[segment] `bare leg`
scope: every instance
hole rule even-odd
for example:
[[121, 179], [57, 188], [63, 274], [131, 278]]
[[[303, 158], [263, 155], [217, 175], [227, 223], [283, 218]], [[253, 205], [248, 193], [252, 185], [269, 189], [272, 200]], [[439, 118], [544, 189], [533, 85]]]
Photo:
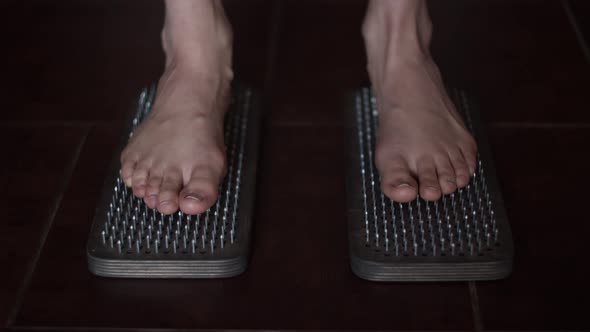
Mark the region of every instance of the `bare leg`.
[[476, 164], [476, 143], [466, 128], [445, 90], [440, 73], [429, 52], [432, 28], [425, 0], [371, 0], [362, 29], [368, 58], [368, 70], [376, 95], [379, 112], [379, 126], [376, 150], [376, 164], [382, 176], [384, 194], [396, 201], [405, 202], [415, 199], [417, 194], [428, 200], [438, 200], [442, 193], [450, 193], [467, 184]]
[[223, 139], [223, 122], [229, 85], [232, 78], [231, 61], [232, 33], [219, 0], [166, 0], [166, 14], [162, 37], [163, 46], [166, 56], [165, 70], [160, 80], [153, 109], [148, 118], [142, 123], [121, 155], [122, 176], [126, 184], [132, 188], [135, 195], [142, 198], [150, 208], [157, 208], [161, 213], [170, 214], [180, 209], [187, 214], [202, 213], [214, 203], [217, 197], [218, 186], [226, 171], [225, 149]]

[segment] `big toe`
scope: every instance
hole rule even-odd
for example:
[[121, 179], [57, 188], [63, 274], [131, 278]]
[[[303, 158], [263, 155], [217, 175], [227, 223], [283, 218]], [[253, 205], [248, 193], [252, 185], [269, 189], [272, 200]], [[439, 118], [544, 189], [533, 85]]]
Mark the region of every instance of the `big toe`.
[[158, 203], [157, 207], [160, 212], [164, 214], [171, 214], [177, 211], [179, 207], [179, 193], [182, 187], [182, 175], [180, 171], [168, 171], [164, 177], [162, 183], [158, 197]]
[[189, 182], [183, 189], [180, 194], [179, 206], [183, 213], [193, 215], [203, 213], [215, 203], [218, 193], [219, 180], [217, 176], [209, 176], [200, 172], [194, 173]]
[[396, 202], [409, 202], [415, 199], [418, 193], [418, 186], [407, 165], [402, 159], [397, 159], [392, 161], [389, 168], [385, 172], [381, 172], [382, 180], [382, 190], [385, 195]]

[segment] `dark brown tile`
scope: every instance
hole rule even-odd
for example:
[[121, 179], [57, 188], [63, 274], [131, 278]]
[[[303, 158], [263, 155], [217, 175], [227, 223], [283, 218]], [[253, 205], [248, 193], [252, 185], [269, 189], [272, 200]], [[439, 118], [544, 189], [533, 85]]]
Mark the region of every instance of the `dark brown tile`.
[[39, 249], [43, 229], [49, 221], [64, 181], [77, 149], [85, 132], [85, 128], [61, 127], [2, 127], [0, 134], [0, 148], [5, 156], [0, 166], [0, 179], [3, 189], [0, 195], [0, 209], [3, 213], [0, 229], [0, 265], [2, 269], [0, 287], [0, 321], [3, 326], [16, 300], [18, 291], [22, 284], [35, 252]]
[[513, 330], [517, 329], [538, 330], [586, 330], [590, 328], [587, 318], [587, 310], [590, 306], [590, 287], [587, 281], [590, 277], [590, 270], [587, 263], [587, 235], [590, 231], [586, 209], [590, 179], [585, 175], [590, 167], [590, 159], [584, 152], [590, 139], [590, 129], [492, 129], [491, 139], [498, 173], [515, 242], [515, 260], [513, 275], [506, 280], [494, 282], [478, 282], [477, 286], [484, 326], [488, 330]]
[[508, 0], [478, 1], [459, 0], [455, 1], [429, 1], [434, 26], [433, 53], [446, 78], [454, 84], [467, 88], [480, 97], [482, 110], [489, 121], [514, 122], [590, 122], [590, 114], [587, 110], [587, 88], [590, 84], [590, 67], [583, 55], [560, 1]]
[[273, 91], [273, 100], [280, 100], [284, 107], [270, 109], [272, 123], [343, 124], [344, 120], [341, 105], [343, 95], [355, 88], [367, 83], [363, 42], [361, 36], [361, 24], [366, 5], [366, 1], [284, 1], [282, 27], [277, 56], [276, 85]]
[[121, 119], [139, 89], [157, 77], [163, 60], [159, 44], [159, 30], [162, 23], [162, 6], [160, 1], [137, 1], [121, 3], [114, 1], [89, 1], [82, 3], [71, 1], [56, 2], [39, 0], [28, 2], [23, 21], [19, 17], [9, 18], [14, 26], [22, 27], [19, 37], [25, 41], [19, 51], [23, 54], [12, 59], [7, 71], [8, 78], [18, 83], [18, 93], [9, 95], [0, 101], [3, 109], [18, 106], [20, 111], [6, 114], [4, 121], [109, 121]]
[[233, 49], [233, 59], [235, 75], [235, 80], [252, 87], [258, 90], [262, 90], [268, 67], [271, 26], [272, 15], [274, 7], [278, 5], [277, 1], [265, 0], [251, 0], [247, 1], [235, 0], [225, 0], [224, 5], [228, 18], [233, 29], [234, 42]]
[[[344, 153], [342, 96], [350, 89], [367, 82], [360, 29], [365, 1], [284, 1], [277, 67], [272, 88], [270, 126], [266, 129], [260, 168], [253, 256], [247, 273], [236, 278], [221, 280], [117, 280], [93, 277], [86, 269], [85, 244], [96, 201], [113, 148], [119, 137], [118, 128], [101, 126], [92, 131], [52, 229], [17, 320], [16, 327], [70, 326], [101, 327], [379, 329], [473, 329], [469, 293], [465, 284], [374, 284], [355, 278], [348, 267], [344, 188]], [[39, 0], [24, 4], [14, 1], [2, 3], [3, 27], [21, 27], [19, 36], [6, 39], [15, 52], [4, 52], [8, 89], [4, 89], [0, 105], [6, 111], [5, 121], [118, 121], [130, 108], [140, 87], [158, 76], [163, 59], [159, 44], [162, 9], [161, 1], [87, 2]], [[585, 129], [540, 130], [496, 127], [491, 134], [500, 178], [517, 246], [515, 272], [508, 280], [477, 284], [485, 329], [589, 329], [581, 314], [588, 304], [587, 270], [583, 264], [583, 235], [588, 231], [583, 210], [585, 178], [578, 178], [590, 165], [582, 152], [589, 137]], [[559, 1], [457, 1], [449, 2], [430, 1], [435, 28], [434, 54], [449, 81], [475, 92], [487, 119], [494, 122], [556, 123], [589, 121], [584, 99], [590, 78], [587, 66]], [[30, 155], [16, 146], [7, 149], [23, 163], [9, 164], [3, 174], [21, 174], [3, 179], [9, 189], [15, 186], [14, 179], [28, 178], [22, 193], [8, 193], [6, 210], [13, 216], [9, 232], [0, 232], [10, 266], [27, 255], [17, 238], [34, 235], [35, 223], [44, 218], [54, 191], [30, 193], [39, 183], [54, 189], [64, 167], [49, 166], [67, 157], [65, 152], [80, 136], [69, 129], [30, 133], [5, 131], [3, 142], [30, 141], [33, 149]], [[252, 5], [236, 0], [225, 3], [235, 31], [235, 62], [237, 79], [258, 87], [264, 83], [271, 2], [261, 0]], [[11, 287], [22, 278], [16, 265], [4, 285]], [[32, 202], [31, 215], [22, 218], [23, 201]]]
[[[590, 116], [586, 110], [585, 89], [590, 83], [590, 69], [581, 51], [560, 1], [478, 1], [461, 0], [448, 2], [429, 1], [434, 25], [433, 53], [450, 85], [466, 88], [479, 96], [482, 102], [482, 110], [490, 121], [503, 122], [589, 122]], [[307, 102], [276, 111], [271, 109], [272, 121], [276, 123], [342, 123], [341, 109], [331, 106], [350, 89], [368, 82], [365, 70], [365, 56], [360, 30], [365, 8], [365, 1], [287, 1], [284, 6], [283, 25], [278, 55], [276, 83], [274, 98], [293, 103]], [[311, 104], [322, 106], [320, 110], [307, 106]]]
[[[566, 7], [566, 11], [570, 11], [569, 12], [571, 16], [570, 18], [573, 28], [576, 29], [579, 34], [580, 40], [580, 46], [587, 48], [590, 46], [590, 5], [587, 1], [579, 0], [565, 0], [564, 3]], [[587, 58], [590, 54], [586, 54]], [[590, 61], [590, 57], [588, 60]]]
[[363, 281], [353, 276], [349, 270], [344, 202], [344, 153], [342, 128], [337, 127], [276, 127], [266, 130], [260, 169], [253, 253], [249, 269], [239, 277], [220, 280], [129, 280], [98, 278], [88, 273], [84, 248], [96, 200], [113, 139], [112, 132], [99, 130], [92, 133], [49, 237], [31, 286], [15, 326], [66, 326], [168, 328], [225, 328], [264, 329], [294, 328], [307, 329], [438, 329], [447, 328], [465, 330], [472, 328], [469, 295], [465, 284], [378, 284]]
[[[14, 44], [18, 55], [7, 55], [6, 79], [9, 83], [0, 102], [2, 109], [18, 108], [20, 112], [10, 112], [5, 115], [4, 121], [119, 121], [123, 118], [139, 90], [144, 86], [158, 79], [163, 68], [164, 58], [160, 43], [160, 32], [163, 22], [164, 7], [162, 1], [155, 0], [113, 1], [59, 1], [36, 0], [31, 2], [14, 17], [6, 15], [7, 25], [22, 27]], [[269, 6], [262, 1], [249, 2], [227, 1], [227, 10], [235, 30], [235, 63], [236, 79], [248, 84], [261, 86], [265, 69]]]

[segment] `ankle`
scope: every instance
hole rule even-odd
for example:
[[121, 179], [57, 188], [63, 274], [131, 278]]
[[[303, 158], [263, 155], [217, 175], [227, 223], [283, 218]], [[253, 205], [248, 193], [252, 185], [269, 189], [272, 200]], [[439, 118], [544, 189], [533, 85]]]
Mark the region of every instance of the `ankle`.
[[173, 58], [165, 67], [161, 80], [168, 81], [173, 81], [179, 83], [183, 86], [193, 86], [190, 88], [195, 88], [200, 87], [209, 93], [213, 93], [231, 82], [233, 73], [229, 65], [223, 72], [218, 69], [223, 67], [208, 68], [204, 68], [188, 58]]
[[384, 73], [387, 73], [386, 77], [403, 77], [407, 73], [420, 71], [426, 68], [428, 69], [434, 65], [436, 67], [434, 60], [429, 52], [411, 52], [406, 51], [402, 52], [390, 53], [383, 68]]
[[189, 59], [198, 54], [204, 56], [210, 54], [221, 53], [232, 54], [233, 34], [231, 27], [227, 21], [223, 22], [216, 22], [214, 27], [206, 27], [208, 28], [198, 27], [185, 28], [169, 23], [165, 23], [161, 33], [162, 48], [166, 56], [166, 60], [177, 59]]
[[233, 35], [231, 27], [219, 0], [167, 0], [166, 5], [166, 15], [163, 29], [161, 35], [163, 49], [166, 56], [166, 67], [177, 66], [190, 67], [194, 70], [204, 71], [210, 68], [214, 70], [220, 67], [231, 67]]
[[[367, 47], [384, 48], [388, 58], [399, 60], [400, 64], [415, 63], [423, 63], [432, 59], [429, 51], [432, 34], [432, 26], [425, 1], [421, 0], [371, 0], [362, 27], [362, 33]], [[392, 66], [398, 65], [393, 62]]]
[[205, 55], [197, 51], [192, 52], [188, 51], [174, 52], [166, 53], [166, 59], [163, 77], [170, 74], [174, 77], [183, 77], [194, 82], [207, 82], [211, 87], [215, 87], [225, 83], [231, 82], [233, 78], [233, 73], [231, 61], [231, 54], [217, 54], [217, 58], [210, 55]]
[[164, 53], [166, 57], [164, 74], [162, 78], [169, 77], [174, 80], [187, 81], [196, 84], [195, 82], [200, 82], [199, 84], [209, 88], [211, 92], [216, 91], [231, 82], [233, 78], [232, 63], [232, 50], [231, 45], [221, 45], [212, 36], [213, 43], [205, 41], [197, 42], [193, 39], [187, 40], [187, 42], [169, 42], [164, 31], [163, 36]]

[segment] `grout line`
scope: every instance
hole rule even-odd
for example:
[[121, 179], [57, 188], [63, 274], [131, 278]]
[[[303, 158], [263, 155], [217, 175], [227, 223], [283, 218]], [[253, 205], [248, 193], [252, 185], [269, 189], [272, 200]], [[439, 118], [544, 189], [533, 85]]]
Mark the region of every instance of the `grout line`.
[[9, 127], [48, 127], [82, 127], [105, 126], [110, 126], [117, 125], [120, 121], [5, 121], [0, 123], [0, 128]]
[[[51, 121], [37, 122], [15, 121], [13, 122], [0, 122], [0, 128], [15, 127], [37, 128], [48, 127], [98, 127], [119, 126], [121, 121]], [[518, 128], [563, 129], [590, 128], [590, 122], [584, 122], [580, 123], [574, 122], [538, 122], [492, 121], [487, 123], [488, 127], [501, 128]], [[344, 124], [339, 122], [315, 121], [311, 120], [295, 121], [287, 120], [285, 121], [272, 121], [270, 125], [283, 126], [337, 126], [344, 126]], [[268, 74], [265, 80], [265, 86], [270, 85], [272, 81]], [[266, 94], [270, 92], [272, 87], [264, 88], [265, 97], [270, 96]]]
[[[272, 95], [273, 85], [272, 83], [275, 77], [275, 73], [277, 65], [277, 58], [281, 27], [281, 22], [283, 7], [283, 1], [273, 1], [272, 11], [269, 26], [269, 36], [268, 51], [267, 55], [263, 91], [264, 104], [270, 105], [270, 96]], [[264, 107], [267, 113], [270, 107]]]
[[[214, 328], [207, 328], [203, 329], [199, 328], [137, 328], [105, 327], [91, 327], [85, 326], [81, 327], [65, 326], [17, 326], [10, 328], [10, 331], [61, 331], [59, 332], [71, 331], [82, 332], [80, 331], [109, 332], [113, 331], [130, 332], [140, 331], [143, 332], [213, 332], [217, 331], [230, 332], [274, 332], [285, 331], [296, 332], [300, 331], [311, 332], [324, 332], [328, 331], [341, 332], [346, 331], [355, 332], [358, 330], [340, 329], [326, 329], [318, 330], [314, 329], [310, 330], [294, 329], [290, 328], [274, 329], [250, 329], [252, 328], [240, 329]], [[431, 332], [440, 332], [436, 329]], [[399, 332], [407, 332], [403, 330]]]
[[471, 302], [472, 312], [474, 327], [474, 331], [478, 332], [483, 331], [483, 323], [482, 318], [477, 291], [476, 285], [475, 281], [469, 281], [468, 284]]
[[323, 128], [327, 127], [342, 128], [346, 128], [346, 124], [342, 122], [336, 122], [314, 121], [269, 121], [268, 126], [271, 127], [306, 127], [304, 128], [313, 127], [319, 127]]
[[587, 43], [583, 33], [581, 30], [575, 15], [572, 9], [571, 5], [570, 0], [562, 0], [562, 5], [570, 23], [575, 35], [579, 45], [586, 60], [590, 63], [590, 49]]
[[[556, 123], [517, 122], [490, 122], [485, 125], [490, 128], [500, 129], [509, 128], [534, 129], [590, 129], [590, 123], [576, 123], [572, 122]], [[322, 121], [292, 121], [289, 120], [285, 121], [270, 121], [268, 126], [275, 127], [346, 127], [345, 123], [333, 121], [332, 122]]]
[[535, 129], [590, 129], [590, 123], [577, 123], [573, 122], [555, 123], [546, 123], [524, 122], [490, 122], [486, 125], [491, 128], [512, 128]]
[[5, 327], [11, 327], [13, 324], [21, 308], [25, 293], [29, 287], [34, 273], [49, 233], [52, 227], [57, 213], [60, 207], [64, 196], [68, 188], [79, 160], [83, 148], [91, 131], [92, 127], [87, 127], [74, 151], [73, 156], [66, 168], [63, 176], [64, 178], [60, 186], [52, 208], [41, 232], [41, 237], [37, 248], [27, 267], [25, 275], [17, 293], [16, 299], [11, 311], [5, 324]]
[[[130, 332], [140, 331], [143, 332], [213, 332], [217, 331], [230, 332], [277, 332], [281, 331], [298, 332], [324, 332], [328, 331], [333, 332], [356, 332], [359, 330], [353, 329], [334, 329], [330, 328], [318, 330], [314, 329], [309, 330], [305, 329], [282, 328], [278, 329], [253, 329], [249, 328], [243, 329], [211, 328], [158, 328], [108, 327], [95, 327], [83, 326], [79, 327], [67, 326], [17, 326], [15, 327], [11, 327], [9, 331], [59, 331], [64, 332], [69, 331], [82, 332], [80, 331], [109, 332], [113, 331]], [[443, 332], [448, 330], [419, 330], [423, 332]], [[410, 332], [414, 330], [400, 330], [397, 332]], [[550, 330], [539, 330], [539, 332], [555, 332]], [[398, 331], [396, 330], [388, 329], [386, 330], [376, 330], [379, 331]], [[566, 330], [566, 332], [583, 332], [574, 330], [572, 331]], [[506, 331], [496, 331], [499, 332], [508, 332]]]

